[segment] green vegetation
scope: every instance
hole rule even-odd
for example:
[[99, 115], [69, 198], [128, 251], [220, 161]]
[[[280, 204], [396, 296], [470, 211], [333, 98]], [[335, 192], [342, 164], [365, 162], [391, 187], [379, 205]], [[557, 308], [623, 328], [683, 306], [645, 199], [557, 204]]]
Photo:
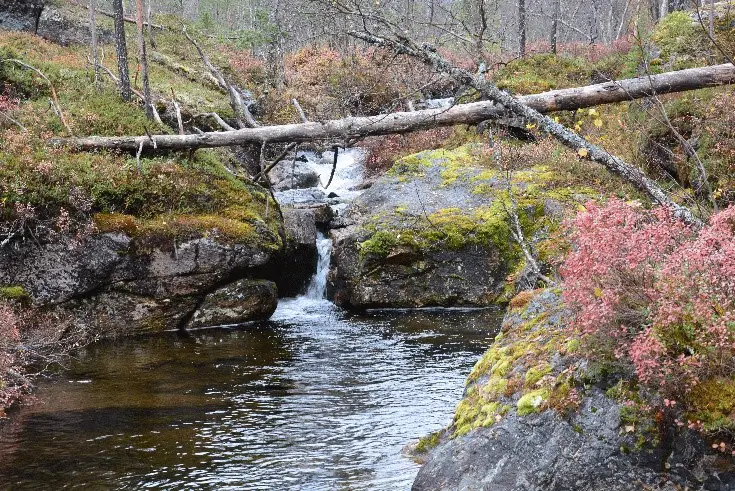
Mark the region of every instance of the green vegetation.
[[[527, 416], [550, 408], [565, 414], [578, 407], [582, 383], [560, 369], [552, 369], [551, 360], [556, 354], [562, 354], [573, 360], [577, 355], [567, 348], [571, 340], [559, 315], [565, 308], [559, 298], [544, 291], [522, 292], [523, 301], [512, 301], [503, 329], [490, 348], [476, 364], [467, 380], [468, 386], [464, 397], [456, 409], [453, 427], [453, 437], [461, 436], [474, 428], [492, 426], [510, 411], [514, 409], [519, 416]], [[545, 299], [540, 310], [535, 298], [542, 293]]]
[[[78, 153], [62, 148], [50, 148], [47, 144], [48, 137], [67, 133], [58, 117], [48, 116], [49, 85], [30, 72], [10, 63], [0, 63], [0, 79], [21, 101], [13, 116], [31, 131], [24, 132], [12, 126], [0, 134], [0, 183], [4, 200], [0, 210], [0, 218], [13, 221], [20, 213], [17, 202], [32, 212], [32, 219], [47, 223], [52, 230], [70, 227], [75, 231], [83, 229], [92, 220], [100, 232], [125, 232], [136, 238], [139, 246], [171, 248], [176, 241], [206, 236], [217, 237], [224, 241], [257, 244], [274, 250], [280, 247], [278, 214], [273, 203], [266, 205], [267, 194], [262, 188], [235, 176], [224, 168], [230, 159], [224, 151], [200, 150], [191, 154], [141, 158], [139, 164], [133, 157], [111, 152]], [[46, 42], [26, 33], [6, 33], [0, 40], [0, 58], [18, 58], [42, 70], [55, 86], [64, 115], [75, 134], [140, 134], [171, 131], [148, 121], [138, 105], [122, 102], [113, 85], [105, 81], [99, 93], [91, 82], [91, 71], [84, 65], [84, 48], [66, 48]], [[202, 102], [210, 96], [220, 102], [226, 99], [223, 94], [179, 76], [161, 67], [152, 70], [153, 89], [176, 81], [175, 90], [180, 100], [191, 99], [198, 111], [222, 110]], [[188, 46], [168, 37], [173, 35], [166, 31], [157, 37], [159, 49]], [[71, 223], [61, 223], [59, 217], [67, 215]], [[266, 206], [273, 211], [265, 218]], [[191, 62], [191, 51], [186, 49]]]
[[549, 394], [549, 389], [538, 389], [523, 395], [517, 402], [517, 412], [519, 416], [525, 416], [540, 411], [540, 409], [548, 398]]
[[428, 435], [421, 438], [415, 446], [414, 451], [419, 454], [426, 453], [430, 450], [438, 445], [444, 432], [441, 429], [440, 431], [434, 432]]
[[700, 421], [705, 430], [714, 434], [725, 432], [735, 433], [735, 418], [733, 418], [733, 411], [735, 407], [735, 378], [719, 377], [702, 382], [693, 388], [686, 398], [688, 403], [692, 409], [687, 416], [690, 421]]
[[26, 290], [21, 286], [0, 286], [0, 300], [20, 300], [24, 301], [30, 298]]
[[510, 91], [515, 94], [533, 94], [555, 89], [567, 88], [588, 84], [590, 76], [589, 65], [582, 58], [546, 53], [526, 57], [512, 61], [494, 73], [493, 79], [500, 88]]

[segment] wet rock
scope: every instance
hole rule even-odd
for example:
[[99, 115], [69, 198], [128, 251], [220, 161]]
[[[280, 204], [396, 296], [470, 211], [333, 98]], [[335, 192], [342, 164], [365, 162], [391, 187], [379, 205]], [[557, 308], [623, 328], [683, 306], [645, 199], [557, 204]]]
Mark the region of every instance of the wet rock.
[[283, 208], [286, 245], [284, 250], [273, 263], [274, 265], [267, 276], [277, 283], [280, 295], [287, 297], [295, 296], [304, 290], [316, 268], [317, 260], [317, 254], [316, 241], [317, 233], [314, 213], [308, 209], [301, 209]]
[[290, 158], [286, 158], [275, 166], [268, 174], [275, 191], [283, 191], [291, 189], [299, 189], [312, 188], [319, 185], [319, 175], [311, 166], [307, 161]]
[[276, 198], [282, 205], [295, 207], [301, 205], [323, 205], [326, 201], [326, 194], [321, 189], [315, 188], [309, 188], [305, 189], [291, 189], [274, 193]]
[[301, 209], [305, 209], [310, 211], [313, 213], [315, 222], [318, 227], [328, 227], [335, 215], [333, 210], [329, 204], [325, 203], [320, 205], [309, 205], [298, 208]]
[[91, 337], [125, 335], [179, 328], [191, 316], [207, 294], [226, 279], [245, 276], [270, 262], [275, 252], [257, 244], [226, 244], [211, 238], [203, 238], [178, 244], [175, 250], [138, 250], [135, 240], [123, 234], [103, 234], [90, 237], [81, 243], [67, 241], [38, 245], [29, 243], [3, 252], [0, 256], [0, 285], [20, 285], [29, 295], [33, 306], [54, 311], [73, 320], [76, 326], [90, 333]]
[[266, 319], [272, 315], [276, 308], [278, 299], [278, 291], [275, 283], [268, 281], [243, 279], [218, 289], [208, 295], [193, 315], [187, 324], [187, 328], [195, 328], [239, 324], [250, 321]]

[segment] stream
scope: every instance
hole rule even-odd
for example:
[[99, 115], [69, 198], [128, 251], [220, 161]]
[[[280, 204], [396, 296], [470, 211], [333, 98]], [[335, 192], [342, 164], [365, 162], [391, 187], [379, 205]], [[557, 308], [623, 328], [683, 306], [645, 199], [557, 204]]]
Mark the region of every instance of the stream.
[[281, 300], [271, 320], [233, 328], [217, 328], [101, 342], [82, 350], [61, 373], [40, 381], [34, 402], [16, 410], [0, 427], [0, 489], [119, 488], [173, 489], [332, 490], [408, 490], [420, 466], [402, 452], [406, 445], [448, 425], [462, 395], [465, 378], [481, 354], [487, 349], [501, 323], [500, 310], [383, 310], [351, 315], [324, 299], [331, 243], [323, 234], [318, 238], [319, 264], [305, 296]]

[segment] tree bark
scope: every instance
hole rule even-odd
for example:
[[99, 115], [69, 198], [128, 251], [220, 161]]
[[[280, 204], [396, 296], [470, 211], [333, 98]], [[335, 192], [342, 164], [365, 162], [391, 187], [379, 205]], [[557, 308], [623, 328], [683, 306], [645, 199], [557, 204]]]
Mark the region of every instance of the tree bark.
[[[52, 142], [57, 145], [72, 145], [84, 151], [103, 148], [136, 151], [143, 140], [145, 148], [152, 148], [155, 140], [157, 149], [183, 149], [239, 145], [251, 143], [307, 141], [334, 138], [352, 138], [374, 135], [402, 133], [435, 127], [462, 124], [473, 124], [507, 115], [503, 107], [490, 101], [483, 101], [456, 105], [448, 109], [444, 108], [386, 114], [367, 117], [355, 117], [329, 121], [263, 127], [181, 136], [171, 135], [112, 137], [94, 137], [71, 139], [56, 139]], [[656, 75], [568, 89], [561, 89], [533, 95], [522, 96], [513, 100], [538, 112], [545, 113], [562, 110], [572, 110], [658, 95], [721, 85], [735, 82], [735, 68], [730, 64], [690, 69]]]
[[142, 81], [145, 111], [148, 119], [154, 120], [154, 109], [152, 103], [149, 79], [148, 66], [148, 60], [146, 50], [146, 44], [144, 32], [144, 9], [143, 0], [136, 0], [137, 39], [138, 39], [140, 63], [142, 75]]
[[550, 44], [552, 53], [557, 54], [558, 30], [558, 25], [560, 13], [561, 0], [554, 0], [552, 18], [551, 29]]
[[96, 11], [96, 0], [89, 0], [90, 31], [91, 39], [92, 58], [93, 62], [94, 80], [95, 88], [99, 91], [100, 88], [99, 83], [100, 82], [99, 77], [100, 72], [99, 63], [98, 40], [97, 34], [96, 17], [95, 13]]
[[124, 101], [130, 101], [132, 97], [132, 93], [130, 83], [127, 53], [127, 49], [125, 36], [124, 15], [122, 0], [113, 0], [115, 40], [118, 65], [119, 81], [119, 86], [121, 97]]
[[525, 0], [518, 0], [518, 12], [519, 46], [519, 57], [524, 57], [526, 53], [526, 5]]

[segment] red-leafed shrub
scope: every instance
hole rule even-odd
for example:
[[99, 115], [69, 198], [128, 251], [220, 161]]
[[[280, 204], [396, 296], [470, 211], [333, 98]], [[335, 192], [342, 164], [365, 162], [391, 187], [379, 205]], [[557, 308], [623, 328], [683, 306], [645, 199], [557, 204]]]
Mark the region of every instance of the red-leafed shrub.
[[266, 71], [265, 64], [262, 59], [255, 57], [250, 50], [239, 50], [228, 48], [223, 54], [227, 57], [234, 72], [238, 79], [238, 82], [245, 86], [252, 87], [266, 83]]
[[574, 221], [574, 250], [568, 257], [562, 269], [565, 301], [577, 312], [573, 327], [589, 339], [597, 340], [596, 346], [611, 345], [617, 358], [632, 365], [641, 383], [671, 399], [686, 395], [701, 382], [719, 377], [732, 378], [735, 373], [735, 207], [731, 207], [715, 215], [707, 226], [697, 233], [676, 219], [664, 207], [646, 211], [618, 200], [611, 200], [604, 208], [591, 203]]
[[4, 113], [12, 111], [18, 109], [20, 101], [17, 97], [12, 97], [10, 89], [8, 86], [3, 86], [5, 87], [0, 88], [0, 112]]
[[51, 313], [43, 313], [27, 308], [27, 303], [30, 299], [22, 286], [0, 287], [0, 418], [4, 413], [4, 409], [20, 399], [31, 389], [31, 381], [34, 365], [39, 369], [67, 360], [70, 352], [82, 346], [91, 340], [88, 331], [71, 327], [67, 319]]

